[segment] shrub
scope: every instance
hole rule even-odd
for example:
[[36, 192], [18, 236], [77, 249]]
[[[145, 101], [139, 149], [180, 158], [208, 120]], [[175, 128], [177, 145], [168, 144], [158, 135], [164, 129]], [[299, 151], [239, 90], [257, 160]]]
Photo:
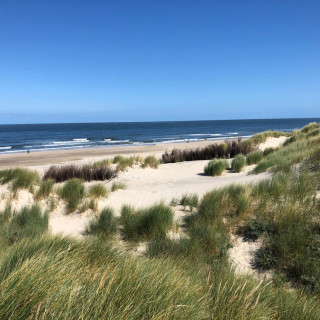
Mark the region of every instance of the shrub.
[[141, 166], [143, 167], [141, 168], [144, 168], [148, 167], [148, 166], [152, 168], [157, 169], [160, 163], [160, 161], [154, 156], [147, 156], [144, 160]]
[[67, 203], [67, 211], [68, 213], [72, 212], [76, 210], [80, 202], [84, 196], [85, 194], [85, 188], [82, 181], [78, 179], [69, 179], [63, 186], [61, 190], [61, 195], [60, 193], [61, 198], [65, 200]]
[[119, 189], [126, 189], [126, 187], [127, 187], [125, 183], [119, 182], [113, 182], [111, 188], [111, 192], [113, 192]]
[[28, 189], [32, 191], [34, 185], [39, 183], [40, 181], [40, 177], [38, 173], [37, 172], [22, 168], [16, 168], [14, 169], [1, 170], [0, 173], [0, 183], [2, 184], [11, 183], [11, 187], [14, 192], [18, 191], [20, 189]]
[[180, 205], [184, 206], [184, 210], [186, 207], [186, 206], [190, 206], [189, 207], [190, 212], [192, 212], [194, 207], [195, 209], [198, 205], [199, 199], [197, 194], [184, 194], [181, 199], [180, 201]]
[[185, 161], [208, 160], [215, 158], [228, 158], [233, 157], [238, 154], [246, 154], [256, 149], [256, 146], [245, 142], [247, 140], [241, 141], [240, 139], [237, 141], [227, 141], [222, 144], [213, 144], [206, 147], [190, 150], [186, 150], [174, 149], [171, 153], [165, 152], [162, 156], [162, 163], [172, 163]]
[[124, 206], [121, 211], [120, 222], [122, 226], [122, 234], [125, 239], [132, 240], [149, 239], [160, 236], [165, 236], [168, 229], [172, 227], [173, 223], [173, 212], [171, 208], [161, 203], [145, 209], [137, 210], [129, 206]]
[[232, 160], [231, 167], [234, 171], [238, 173], [242, 170], [246, 163], [246, 160], [244, 156], [242, 155], [238, 155]]
[[50, 179], [46, 180], [42, 180], [40, 184], [40, 187], [37, 192], [35, 197], [37, 200], [45, 198], [49, 196], [52, 191], [54, 183], [54, 180]]
[[56, 182], [63, 182], [75, 178], [81, 179], [85, 181], [93, 181], [95, 180], [100, 181], [109, 180], [116, 177], [116, 171], [110, 167], [106, 166], [96, 167], [98, 168], [92, 168], [88, 165], [79, 166], [73, 165], [66, 165], [64, 166], [52, 166], [45, 172], [44, 177], [45, 180], [52, 179]]
[[256, 151], [249, 153], [247, 156], [247, 164], [250, 165], [255, 164], [261, 161], [263, 157], [263, 152], [261, 151]]
[[89, 196], [96, 198], [105, 197], [108, 195], [108, 191], [106, 187], [104, 185], [100, 184], [96, 184], [89, 187]]
[[227, 161], [223, 160], [212, 159], [204, 168], [204, 173], [207, 175], [214, 176], [221, 175], [223, 172], [227, 167]]
[[108, 237], [113, 235], [116, 233], [117, 229], [117, 225], [118, 223], [116, 218], [115, 218], [113, 210], [110, 208], [106, 208], [104, 209], [103, 209], [98, 218], [91, 220], [87, 228], [86, 229], [87, 233], [91, 234], [95, 234]]

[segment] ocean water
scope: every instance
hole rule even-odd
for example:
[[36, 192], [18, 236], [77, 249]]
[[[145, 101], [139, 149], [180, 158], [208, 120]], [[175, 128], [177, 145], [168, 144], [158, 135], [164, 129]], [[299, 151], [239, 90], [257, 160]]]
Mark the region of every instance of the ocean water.
[[296, 119], [219, 120], [211, 121], [179, 121], [157, 122], [103, 123], [50, 124], [0, 125], [0, 153], [10, 153], [43, 151], [64, 149], [87, 148], [110, 147], [117, 145], [137, 145], [146, 144], [169, 143], [188, 141], [196, 141], [226, 139], [238, 137], [248, 137], [262, 131], [271, 130], [291, 131], [302, 127], [313, 121], [320, 122], [320, 118]]

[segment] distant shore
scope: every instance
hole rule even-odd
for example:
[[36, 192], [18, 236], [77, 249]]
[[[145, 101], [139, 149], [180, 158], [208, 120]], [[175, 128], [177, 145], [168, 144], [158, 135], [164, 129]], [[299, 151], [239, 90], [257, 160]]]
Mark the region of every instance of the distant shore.
[[[170, 151], [176, 148], [183, 149], [191, 149], [204, 147], [213, 144], [218, 144], [223, 142], [226, 140], [222, 139], [221, 140], [209, 141], [186, 142], [150, 145], [128, 146], [120, 146], [100, 148], [94, 148], [72, 149], [65, 150], [43, 151], [27, 153], [3, 154], [0, 155], [0, 169], [12, 167], [20, 167], [39, 166], [51, 164], [60, 164], [72, 161], [88, 162], [101, 159], [102, 158], [111, 157], [118, 154], [127, 155], [147, 155], [151, 154], [157, 156], [159, 156], [166, 151]], [[238, 139], [228, 139], [228, 141], [236, 140]]]

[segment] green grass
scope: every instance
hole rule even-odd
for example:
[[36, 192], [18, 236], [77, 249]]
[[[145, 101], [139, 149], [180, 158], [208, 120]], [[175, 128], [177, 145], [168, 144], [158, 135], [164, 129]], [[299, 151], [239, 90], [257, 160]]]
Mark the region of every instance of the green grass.
[[14, 193], [18, 191], [20, 189], [27, 189], [31, 192], [33, 192], [33, 186], [40, 183], [40, 178], [39, 174], [35, 171], [29, 170], [30, 169], [18, 168], [14, 168], [16, 169], [12, 169], [2, 170], [0, 172], [0, 184], [5, 184], [10, 183], [11, 188]]
[[119, 156], [119, 158], [117, 158], [117, 169], [116, 167], [117, 172], [122, 171], [128, 170], [126, 169], [129, 167], [133, 167], [134, 163], [135, 165], [135, 161], [134, 157], [130, 157], [124, 158], [126, 157]]
[[60, 195], [62, 199], [64, 199], [67, 203], [67, 213], [70, 213], [75, 211], [83, 198], [85, 194], [85, 188], [83, 183], [82, 180], [74, 178], [69, 180], [65, 183], [61, 189]]
[[264, 131], [266, 132], [259, 133], [241, 142], [248, 144], [252, 144], [257, 145], [263, 143], [269, 138], [271, 137], [276, 138], [283, 136], [289, 137], [291, 134], [292, 133], [277, 131]]
[[[8, 266], [1, 274], [0, 311], [1, 318], [24, 319], [37, 317], [41, 319], [53, 318], [76, 319], [174, 319], [206, 319], [209, 315], [209, 305], [205, 290], [198, 275], [190, 276], [187, 272], [168, 259], [133, 259], [127, 256], [113, 253], [103, 241], [97, 241], [77, 242], [69, 239], [53, 238], [44, 238], [34, 241], [27, 241], [19, 246], [11, 249], [3, 259], [1, 266]], [[19, 256], [22, 252], [23, 257]]]
[[0, 214], [2, 222], [0, 226], [1, 236], [0, 234], [1, 242], [7, 245], [11, 245], [23, 239], [28, 238], [33, 238], [46, 232], [48, 227], [48, 223], [49, 217], [47, 212], [42, 213], [40, 206], [35, 205], [31, 207], [23, 207], [19, 212], [14, 211], [13, 212], [9, 206], [4, 212]]
[[189, 211], [192, 212], [194, 208], [197, 208], [199, 202], [199, 198], [197, 194], [183, 194], [181, 198], [179, 204], [183, 206], [185, 211], [186, 209], [186, 207], [189, 206]]
[[126, 189], [127, 187], [125, 183], [121, 182], [113, 182], [111, 188], [111, 192], [113, 192], [120, 189]]
[[40, 186], [36, 193], [35, 198], [36, 200], [40, 200], [43, 199], [48, 198], [51, 193], [52, 192], [55, 181], [51, 179], [47, 179], [49, 180], [42, 180], [40, 184]]
[[98, 198], [105, 197], [108, 195], [108, 191], [106, 187], [102, 184], [95, 184], [91, 186], [90, 185], [88, 192], [89, 196], [94, 198]]
[[209, 162], [206, 166], [205, 165], [204, 172], [205, 174], [211, 176], [218, 176], [222, 174], [227, 167], [227, 161], [225, 160], [220, 160], [214, 159], [210, 161]]
[[120, 223], [121, 225], [121, 232], [124, 239], [135, 241], [143, 239], [149, 239], [157, 237], [161, 237], [165, 236], [167, 231], [173, 226], [173, 212], [171, 208], [161, 203], [144, 209], [139, 209], [137, 210], [129, 206], [124, 206], [121, 211]]
[[242, 171], [242, 170], [246, 164], [246, 158], [242, 155], [238, 155], [232, 160], [231, 165], [232, 170], [233, 170], [238, 173]]
[[112, 236], [116, 233], [118, 225], [118, 222], [114, 215], [114, 211], [110, 208], [106, 208], [101, 211], [100, 216], [90, 221], [89, 225], [87, 226], [86, 231], [89, 234], [95, 234], [101, 236], [108, 237]]
[[110, 166], [112, 163], [111, 159], [102, 159], [104, 160], [97, 161], [92, 164], [92, 168], [98, 168], [104, 166]]
[[142, 166], [141, 164], [142, 168], [150, 167], [151, 168], [157, 169], [160, 163], [160, 160], [158, 159], [154, 156], [147, 156], [143, 161]]
[[264, 155], [265, 154], [261, 151], [256, 151], [249, 153], [247, 156], [246, 160], [248, 165], [256, 164], [261, 161]]
[[78, 208], [79, 213], [82, 213], [90, 209], [95, 212], [98, 210], [98, 206], [97, 201], [93, 198], [89, 199], [86, 199], [82, 201]]
[[263, 152], [263, 156], [266, 156], [275, 151], [276, 149], [272, 147], [270, 147], [266, 148]]

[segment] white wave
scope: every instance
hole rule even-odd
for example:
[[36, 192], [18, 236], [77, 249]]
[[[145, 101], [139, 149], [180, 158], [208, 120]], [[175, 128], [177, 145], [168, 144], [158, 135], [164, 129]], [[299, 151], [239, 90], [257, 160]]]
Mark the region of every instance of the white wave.
[[210, 136], [222, 136], [222, 134], [210, 134]]
[[0, 150], [7, 150], [13, 148], [10, 146], [6, 146], [8, 147], [0, 147]]
[[111, 141], [111, 139], [103, 139], [103, 141]]
[[234, 133], [228, 133], [228, 134], [232, 135], [236, 135], [240, 134], [236, 132]]
[[90, 141], [86, 138], [82, 138], [78, 139], [71, 139], [74, 141], [85, 142]]

